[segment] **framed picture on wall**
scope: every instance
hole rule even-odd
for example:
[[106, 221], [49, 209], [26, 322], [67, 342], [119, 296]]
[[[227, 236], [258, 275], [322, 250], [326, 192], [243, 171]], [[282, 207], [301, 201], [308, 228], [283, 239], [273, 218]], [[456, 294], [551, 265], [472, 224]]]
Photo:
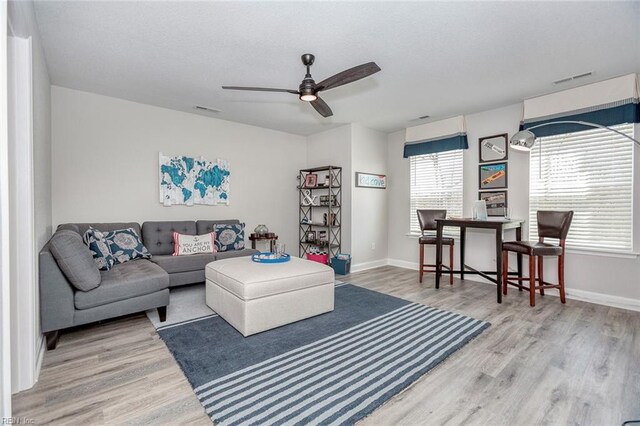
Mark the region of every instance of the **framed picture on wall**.
[[494, 162], [508, 159], [508, 133], [479, 138], [479, 162], [481, 163]]
[[485, 164], [479, 165], [479, 190], [502, 189], [507, 189], [507, 162], [499, 162], [501, 163]]
[[504, 216], [506, 211], [507, 206], [507, 191], [492, 191], [488, 192], [479, 192], [479, 200], [485, 201], [487, 210], [487, 216]]

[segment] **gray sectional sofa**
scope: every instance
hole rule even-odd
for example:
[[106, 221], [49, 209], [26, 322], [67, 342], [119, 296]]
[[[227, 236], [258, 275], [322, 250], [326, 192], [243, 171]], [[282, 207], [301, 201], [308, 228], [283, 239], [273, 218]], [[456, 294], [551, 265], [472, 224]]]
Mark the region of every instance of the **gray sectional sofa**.
[[[144, 222], [141, 227], [138, 223], [80, 223], [60, 225], [55, 233], [65, 233], [70, 237], [69, 230], [82, 235], [91, 227], [106, 232], [118, 229], [133, 228], [141, 237], [143, 243], [152, 255], [150, 259], [137, 259], [116, 265], [108, 271], [99, 271], [99, 286], [87, 291], [80, 290], [72, 282], [76, 278], [66, 265], [60, 265], [53, 253], [58, 247], [51, 247], [55, 234], [39, 253], [39, 271], [41, 327], [47, 338], [48, 349], [56, 348], [59, 330], [110, 318], [157, 308], [162, 322], [166, 317], [166, 308], [169, 304], [169, 287], [205, 282], [205, 267], [209, 262], [232, 257], [253, 255], [257, 250], [248, 249], [208, 254], [199, 254], [184, 256], [173, 256], [173, 232], [198, 236], [212, 231], [215, 224], [239, 223], [238, 220], [169, 221]], [[88, 247], [78, 245], [74, 242], [73, 249], [66, 247], [66, 256], [86, 259]], [[90, 267], [98, 268], [92, 263], [83, 263], [80, 267], [76, 261], [75, 268], [85, 268], [81, 273], [86, 275], [97, 274]]]

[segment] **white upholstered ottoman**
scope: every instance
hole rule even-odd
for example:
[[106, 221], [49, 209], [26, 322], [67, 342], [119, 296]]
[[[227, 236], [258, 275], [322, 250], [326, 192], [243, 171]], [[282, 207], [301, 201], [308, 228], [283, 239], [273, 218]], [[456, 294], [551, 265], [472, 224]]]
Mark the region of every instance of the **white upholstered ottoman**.
[[240, 257], [211, 262], [206, 267], [206, 304], [246, 337], [264, 331], [334, 310], [334, 270], [326, 265], [293, 257], [286, 263], [268, 264], [253, 262], [250, 257]]

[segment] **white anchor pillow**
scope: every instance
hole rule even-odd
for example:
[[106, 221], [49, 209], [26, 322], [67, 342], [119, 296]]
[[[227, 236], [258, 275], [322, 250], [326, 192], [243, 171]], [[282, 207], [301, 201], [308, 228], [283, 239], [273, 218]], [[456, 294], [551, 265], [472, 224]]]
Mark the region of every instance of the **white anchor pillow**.
[[213, 232], [201, 235], [187, 235], [174, 232], [173, 235], [174, 251], [173, 255], [176, 256], [206, 253], [216, 253], [215, 238], [215, 232]]

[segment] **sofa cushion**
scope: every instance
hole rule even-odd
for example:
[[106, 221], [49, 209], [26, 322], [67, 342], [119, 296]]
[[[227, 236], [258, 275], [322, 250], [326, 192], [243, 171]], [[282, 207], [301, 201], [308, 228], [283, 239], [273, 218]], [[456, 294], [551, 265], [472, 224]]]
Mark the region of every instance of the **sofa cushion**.
[[169, 274], [184, 272], [188, 272], [200, 270], [204, 270], [205, 266], [209, 263], [215, 260], [215, 256], [212, 252], [205, 254], [196, 254], [185, 256], [161, 255], [157, 255], [152, 257], [151, 261], [159, 266]]
[[102, 281], [100, 286], [90, 291], [84, 292], [76, 292], [74, 296], [75, 305], [77, 309], [87, 309], [135, 297], [153, 293], [167, 288], [169, 284], [169, 275], [157, 265], [147, 260], [142, 259], [115, 265], [110, 271], [101, 272]]
[[239, 224], [219, 224], [214, 226], [215, 234], [215, 243], [217, 252], [223, 252], [235, 250], [241, 250], [245, 248], [244, 231], [245, 223], [241, 223]]
[[225, 220], [198, 220], [196, 223], [197, 234], [203, 234], [213, 232], [215, 229], [215, 225], [222, 224], [238, 224], [241, 222], [236, 219], [229, 219]]
[[167, 255], [172, 254], [174, 250], [173, 243], [173, 232], [190, 235], [196, 235], [196, 221], [178, 221], [174, 222], [168, 221], [151, 221], [149, 222], [144, 222], [142, 226], [142, 236], [144, 244], [152, 255]]
[[56, 232], [52, 237], [49, 243], [50, 250], [58, 265], [65, 275], [68, 280], [74, 287], [83, 292], [97, 288], [101, 282], [101, 277], [92, 255], [87, 245], [82, 241], [82, 237], [77, 232], [70, 230], [62, 230]]
[[90, 229], [85, 232], [83, 238], [84, 243], [88, 246], [98, 269], [106, 271], [110, 270], [113, 265], [115, 265], [116, 261], [112, 254], [104, 233], [91, 227]]
[[93, 228], [103, 232], [104, 233], [115, 230], [133, 228], [139, 236], [141, 233], [141, 228], [139, 223], [133, 222], [115, 222], [113, 223], [72, 223], [62, 224], [57, 227], [57, 230], [67, 229], [74, 230], [82, 236], [89, 228]]
[[200, 235], [187, 235], [174, 232], [174, 249], [173, 256], [181, 256], [208, 253], [215, 253], [215, 233], [213, 232]]
[[224, 252], [219, 252], [215, 254], [215, 260], [220, 260], [239, 257], [248, 256], [259, 253], [259, 250], [253, 249], [245, 249], [241, 250], [236, 250]]
[[114, 258], [116, 263], [123, 263], [131, 260], [140, 259], [147, 259], [152, 256], [142, 242], [138, 233], [132, 228], [118, 230], [110, 231], [104, 234], [105, 238], [109, 245], [109, 248]]

